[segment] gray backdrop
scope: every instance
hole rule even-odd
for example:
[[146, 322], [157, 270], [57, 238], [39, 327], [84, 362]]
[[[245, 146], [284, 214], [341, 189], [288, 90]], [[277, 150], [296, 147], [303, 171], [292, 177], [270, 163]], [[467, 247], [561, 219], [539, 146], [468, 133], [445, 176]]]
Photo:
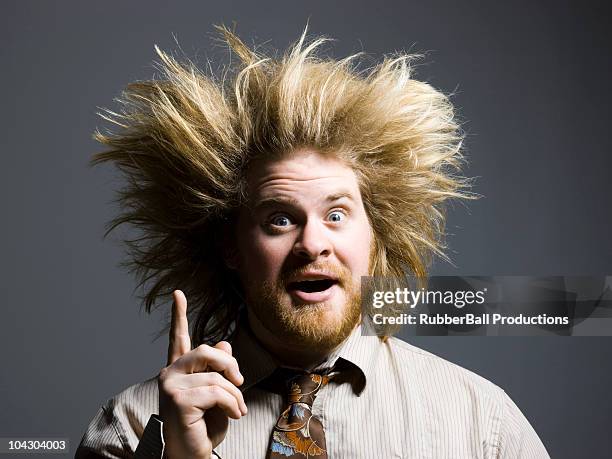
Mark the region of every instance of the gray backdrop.
[[[117, 266], [123, 256], [118, 237], [102, 240], [104, 225], [115, 212], [112, 193], [120, 183], [112, 167], [88, 168], [88, 159], [99, 148], [91, 139], [92, 130], [102, 124], [95, 114], [98, 106], [109, 106], [127, 82], [152, 77], [153, 44], [177, 51], [174, 34], [186, 54], [201, 61], [226, 56], [222, 48], [210, 52], [212, 24], [236, 21], [242, 38], [282, 49], [299, 35], [309, 17], [311, 33], [330, 35], [339, 41], [327, 47], [337, 58], [363, 49], [375, 57], [396, 50], [428, 51], [417, 75], [446, 92], [452, 92], [468, 133], [469, 175], [479, 177], [475, 190], [486, 197], [449, 211], [449, 243], [455, 266], [438, 262], [435, 274], [531, 275], [612, 274], [612, 217], [610, 211], [610, 55], [609, 10], [595, 3], [437, 1], [353, 2], [193, 2], [39, 2], [18, 0], [2, 3], [0, 18], [2, 80], [1, 141], [2, 259], [0, 280], [3, 302], [0, 330], [3, 357], [0, 373], [0, 436], [54, 436], [71, 438], [73, 453], [87, 424], [103, 401], [126, 386], [156, 374], [165, 360], [166, 340], [151, 341], [165, 317], [140, 313], [133, 279]], [[509, 393], [537, 430], [553, 458], [609, 457], [612, 410], [612, 348], [610, 338], [423, 338], [412, 341], [497, 383]]]

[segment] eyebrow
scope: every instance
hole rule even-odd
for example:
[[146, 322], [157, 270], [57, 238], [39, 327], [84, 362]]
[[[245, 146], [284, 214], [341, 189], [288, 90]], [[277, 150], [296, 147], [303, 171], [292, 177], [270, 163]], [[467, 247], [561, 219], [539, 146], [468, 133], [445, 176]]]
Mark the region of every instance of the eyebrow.
[[326, 202], [334, 202], [344, 198], [348, 199], [352, 201], [355, 201], [354, 196], [349, 192], [339, 192], [334, 194], [333, 194], [326, 197]]
[[257, 201], [253, 207], [256, 209], [274, 206], [277, 205], [288, 205], [298, 207], [299, 203], [296, 199], [292, 198], [284, 197], [268, 197], [270, 198], [265, 198]]
[[[299, 201], [293, 198], [278, 196], [280, 197], [272, 197], [264, 198], [256, 202], [253, 208], [258, 209], [275, 206], [276, 205], [286, 205], [298, 207], [300, 205]], [[328, 203], [335, 202], [342, 199], [348, 199], [352, 201], [356, 201], [355, 200], [352, 194], [348, 192], [339, 192], [327, 196], [324, 200]]]

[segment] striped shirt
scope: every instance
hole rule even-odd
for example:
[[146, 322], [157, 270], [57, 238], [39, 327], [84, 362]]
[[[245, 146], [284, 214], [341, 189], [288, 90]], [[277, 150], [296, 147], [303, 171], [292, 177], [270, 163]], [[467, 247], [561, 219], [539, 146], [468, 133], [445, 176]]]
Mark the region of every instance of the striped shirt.
[[[323, 423], [329, 458], [432, 458], [487, 458], [549, 458], [545, 448], [526, 418], [503, 390], [480, 376], [396, 338], [383, 341], [378, 337], [362, 335], [359, 326], [340, 347], [319, 368], [341, 367], [343, 377], [332, 381], [319, 391], [312, 412]], [[101, 457], [118, 458], [145, 457], [143, 451], [161, 459], [163, 446], [159, 427], [153, 429], [151, 415], [158, 413], [158, 395], [157, 378], [152, 378], [142, 383], [134, 385], [109, 400], [100, 409], [88, 427], [77, 452], [77, 458]], [[277, 363], [258, 343], [246, 328], [240, 328], [233, 343], [233, 350], [246, 381], [241, 388], [249, 412], [239, 420], [230, 419], [225, 440], [214, 449], [222, 459], [265, 458], [272, 429], [284, 407], [282, 396], [265, 389], [261, 383], [277, 369]], [[157, 436], [157, 448], [150, 435]]]

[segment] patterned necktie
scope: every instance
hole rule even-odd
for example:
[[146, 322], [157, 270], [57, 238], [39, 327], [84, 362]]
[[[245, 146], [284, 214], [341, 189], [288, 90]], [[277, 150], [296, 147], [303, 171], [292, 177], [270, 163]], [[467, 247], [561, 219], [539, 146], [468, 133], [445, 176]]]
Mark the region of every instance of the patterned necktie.
[[319, 390], [329, 382], [329, 376], [316, 374], [301, 374], [292, 378], [288, 382], [287, 408], [282, 413], [275, 426], [273, 431], [268, 454], [268, 459], [301, 459], [306, 458], [327, 459], [324, 431], [321, 422], [312, 413], [312, 406]]

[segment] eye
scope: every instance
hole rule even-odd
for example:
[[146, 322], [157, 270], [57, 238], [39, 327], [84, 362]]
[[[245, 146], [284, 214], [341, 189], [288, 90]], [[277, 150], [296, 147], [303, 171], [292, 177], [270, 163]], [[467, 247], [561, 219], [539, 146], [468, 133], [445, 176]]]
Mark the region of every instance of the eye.
[[336, 210], [331, 212], [328, 216], [328, 220], [332, 222], [337, 223], [343, 221], [345, 217], [344, 213], [338, 210]]
[[274, 226], [281, 227], [285, 227], [291, 225], [291, 220], [285, 215], [276, 215], [269, 220], [269, 223]]

